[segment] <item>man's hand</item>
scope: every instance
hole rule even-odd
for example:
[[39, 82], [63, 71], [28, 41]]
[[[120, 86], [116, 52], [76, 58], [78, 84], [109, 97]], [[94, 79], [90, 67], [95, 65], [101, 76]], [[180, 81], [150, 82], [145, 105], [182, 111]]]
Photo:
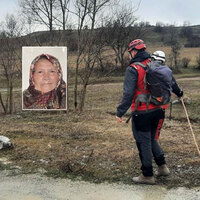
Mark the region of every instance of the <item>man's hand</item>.
[[176, 96], [180, 97], [178, 98], [183, 97], [183, 92], [182, 89], [178, 95]]
[[117, 116], [116, 115], [116, 120], [121, 123], [122, 122], [123, 122], [122, 118]]

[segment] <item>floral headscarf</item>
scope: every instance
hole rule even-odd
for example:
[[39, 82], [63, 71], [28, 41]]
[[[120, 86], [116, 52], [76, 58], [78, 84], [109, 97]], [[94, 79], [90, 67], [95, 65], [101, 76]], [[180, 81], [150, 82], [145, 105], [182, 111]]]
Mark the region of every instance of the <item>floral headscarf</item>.
[[[24, 103], [23, 108], [26, 109], [66, 109], [66, 85], [64, 81], [63, 80], [63, 75], [60, 63], [59, 63], [58, 59], [48, 54], [42, 54], [38, 56], [32, 61], [30, 68], [29, 79], [29, 85], [28, 89], [23, 92], [23, 97]], [[35, 89], [34, 82], [34, 77], [35, 69], [39, 60], [41, 60], [42, 59], [46, 59], [53, 64], [58, 74], [58, 79], [56, 87], [52, 90], [46, 93], [42, 93], [42, 92]]]

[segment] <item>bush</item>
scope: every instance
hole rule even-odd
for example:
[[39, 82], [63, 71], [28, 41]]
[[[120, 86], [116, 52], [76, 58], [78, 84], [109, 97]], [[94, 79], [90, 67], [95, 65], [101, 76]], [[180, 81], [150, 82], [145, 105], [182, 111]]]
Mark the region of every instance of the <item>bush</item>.
[[72, 38], [71, 36], [71, 38], [67, 40], [67, 45], [69, 49], [69, 51], [72, 51], [73, 52], [78, 50], [78, 43], [76, 38]]
[[189, 62], [190, 64], [191, 59], [184, 57], [184, 59], [183, 57], [181, 61], [183, 68], [188, 68]]
[[200, 37], [196, 35], [192, 36], [192, 37], [188, 39], [187, 43], [183, 46], [188, 47], [200, 47]]
[[196, 57], [197, 69], [200, 69], [200, 52], [199, 55]]

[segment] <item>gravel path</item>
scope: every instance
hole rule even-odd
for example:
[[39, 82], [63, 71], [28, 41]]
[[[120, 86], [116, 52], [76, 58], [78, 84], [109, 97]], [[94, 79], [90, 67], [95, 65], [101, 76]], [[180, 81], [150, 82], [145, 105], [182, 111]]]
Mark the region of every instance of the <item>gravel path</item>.
[[191, 189], [181, 188], [174, 189], [168, 190], [165, 188], [156, 185], [154, 186], [140, 185], [110, 184], [106, 183], [100, 184], [94, 184], [86, 182], [80, 181], [73, 181], [66, 179], [55, 179], [44, 176], [38, 174], [30, 175], [24, 175], [10, 176], [4, 171], [0, 171], [0, 200], [200, 200], [200, 188]]

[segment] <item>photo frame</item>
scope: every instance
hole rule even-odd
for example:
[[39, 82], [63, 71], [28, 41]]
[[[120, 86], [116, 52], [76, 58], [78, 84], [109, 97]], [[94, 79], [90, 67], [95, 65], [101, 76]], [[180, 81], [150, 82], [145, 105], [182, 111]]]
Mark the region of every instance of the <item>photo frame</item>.
[[29, 46], [27, 47], [22, 47], [22, 110], [67, 110], [67, 47], [50, 47], [46, 46], [41, 47], [33, 46]]

